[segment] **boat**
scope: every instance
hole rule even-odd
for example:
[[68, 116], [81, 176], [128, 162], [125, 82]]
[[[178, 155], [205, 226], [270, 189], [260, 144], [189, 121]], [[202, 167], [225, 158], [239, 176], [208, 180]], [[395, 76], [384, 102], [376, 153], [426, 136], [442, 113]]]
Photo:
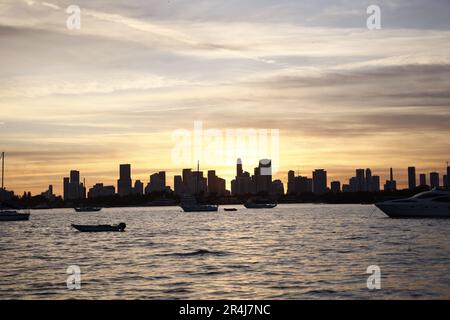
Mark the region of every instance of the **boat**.
[[0, 213], [0, 221], [25, 221], [29, 220], [30, 214], [28, 213], [20, 213], [14, 210], [1, 210]]
[[277, 204], [263, 199], [257, 200], [259, 199], [250, 199], [243, 205], [248, 209], [271, 209], [276, 207], [278, 205]]
[[419, 193], [409, 198], [392, 200], [376, 203], [375, 206], [385, 213], [388, 216], [392, 218], [450, 218], [450, 190], [444, 190], [435, 189]]
[[77, 212], [97, 212], [103, 209], [99, 207], [78, 207], [80, 208], [75, 208], [73, 209]]
[[[24, 221], [29, 220], [30, 213], [20, 213], [15, 210], [10, 209], [6, 209], [2, 206], [0, 206], [0, 221]], [[5, 154], [3, 151], [1, 154], [2, 165], [1, 176], [1, 181], [0, 198], [2, 193], [9, 193], [6, 190], [4, 186], [4, 182], [5, 160]]]
[[72, 227], [76, 229], [81, 232], [124, 232], [126, 227], [126, 223], [120, 223], [117, 225], [80, 225], [72, 224]]
[[[181, 207], [182, 208], [184, 212], [217, 212], [219, 206], [217, 205], [206, 204], [202, 204], [198, 202], [196, 197], [192, 195], [188, 194], [185, 194], [181, 196], [180, 208]], [[195, 195], [196, 194], [198, 194], [199, 174], [197, 174], [196, 189]], [[201, 172], [199, 170], [199, 163], [198, 161], [197, 168], [197, 172]]]
[[224, 211], [232, 212], [233, 211], [237, 211], [237, 209], [235, 208], [224, 208]]

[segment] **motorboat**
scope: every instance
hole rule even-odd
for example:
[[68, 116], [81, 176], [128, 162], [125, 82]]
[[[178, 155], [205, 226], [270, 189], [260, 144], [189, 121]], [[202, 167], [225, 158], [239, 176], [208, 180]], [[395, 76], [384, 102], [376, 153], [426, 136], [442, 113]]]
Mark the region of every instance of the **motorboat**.
[[3, 210], [1, 211], [0, 212], [0, 221], [24, 221], [29, 220], [30, 213], [20, 213], [14, 210]]
[[237, 209], [235, 208], [224, 208], [224, 211], [230, 212], [237, 211]]
[[419, 193], [409, 198], [392, 200], [376, 203], [376, 207], [378, 208], [391, 218], [450, 218], [450, 190], [444, 190], [434, 189], [432, 190]]
[[103, 209], [99, 207], [78, 207], [80, 208], [75, 208], [73, 209], [77, 212], [97, 212]]
[[218, 205], [201, 204], [195, 203], [197, 204], [182, 204], [180, 205], [184, 212], [217, 212], [218, 210]]
[[124, 232], [126, 227], [126, 223], [120, 223], [117, 225], [82, 225], [72, 224], [72, 227], [76, 229], [81, 232]]
[[278, 205], [275, 203], [273, 203], [269, 201], [263, 200], [250, 199], [243, 205], [248, 209], [269, 209], [274, 208]]

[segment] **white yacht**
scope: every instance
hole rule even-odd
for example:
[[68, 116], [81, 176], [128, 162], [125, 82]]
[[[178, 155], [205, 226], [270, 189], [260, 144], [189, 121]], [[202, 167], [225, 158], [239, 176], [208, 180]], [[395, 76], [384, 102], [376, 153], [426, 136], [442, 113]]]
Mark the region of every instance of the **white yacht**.
[[450, 190], [444, 190], [432, 189], [434, 190], [424, 192], [417, 194], [412, 197], [404, 199], [391, 200], [378, 203], [375, 204], [378, 208], [391, 218], [450, 218]]

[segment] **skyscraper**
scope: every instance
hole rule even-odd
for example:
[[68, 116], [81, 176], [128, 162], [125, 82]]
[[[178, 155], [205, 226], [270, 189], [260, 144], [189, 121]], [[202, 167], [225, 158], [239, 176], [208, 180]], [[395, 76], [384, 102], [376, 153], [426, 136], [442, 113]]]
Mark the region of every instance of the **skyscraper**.
[[121, 196], [126, 196], [132, 194], [132, 190], [131, 169], [131, 165], [129, 164], [121, 164], [120, 167], [120, 176], [118, 182], [118, 194]]
[[64, 200], [75, 200], [84, 199], [86, 196], [86, 189], [84, 185], [85, 184], [80, 183], [80, 175], [79, 171], [75, 170], [71, 170], [70, 173], [69, 177], [64, 177], [63, 180], [63, 186]]
[[372, 177], [371, 192], [378, 193], [376, 192], [380, 192], [380, 176], [375, 175], [373, 176]]
[[440, 185], [439, 177], [439, 173], [437, 172], [431, 172], [430, 175], [430, 187], [433, 188], [438, 188]]
[[447, 188], [450, 188], [450, 166], [447, 166], [447, 175], [446, 173], [447, 179]]
[[174, 178], [174, 192], [176, 195], [180, 195], [184, 193], [185, 192], [184, 189], [183, 183], [182, 176], [178, 175], [175, 175]]
[[241, 177], [243, 174], [242, 161], [239, 157], [237, 160], [236, 169], [236, 177]]
[[216, 175], [216, 174], [215, 170], [209, 170], [207, 176], [207, 185], [208, 193], [211, 194], [218, 194], [219, 187], [218, 182], [218, 178]]
[[409, 190], [414, 190], [416, 187], [416, 168], [414, 167], [408, 167], [408, 182]]
[[420, 174], [419, 177], [420, 186], [425, 186], [427, 185], [426, 178], [426, 174]]
[[134, 185], [133, 192], [131, 193], [138, 195], [143, 195], [144, 191], [144, 187], [143, 183], [139, 180], [136, 180]]
[[316, 169], [313, 173], [313, 193], [318, 195], [325, 194], [327, 191], [327, 172], [323, 169]]
[[363, 169], [357, 169], [356, 172], [356, 191], [359, 192], [364, 192], [366, 183], [365, 182], [365, 170]]
[[372, 187], [373, 181], [372, 176], [372, 172], [370, 168], [368, 168], [366, 169], [365, 186], [365, 191], [368, 192], [373, 192], [373, 185]]

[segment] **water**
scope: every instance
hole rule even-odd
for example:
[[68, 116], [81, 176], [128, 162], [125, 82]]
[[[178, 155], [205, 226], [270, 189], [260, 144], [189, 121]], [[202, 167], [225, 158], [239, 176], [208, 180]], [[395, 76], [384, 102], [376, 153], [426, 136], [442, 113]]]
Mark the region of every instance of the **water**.
[[[293, 204], [281, 205], [271, 210], [249, 210], [237, 205], [238, 212], [223, 212], [222, 206], [219, 213], [182, 213], [178, 207], [152, 208], [109, 208], [97, 213], [75, 213], [69, 209], [32, 211], [31, 221], [25, 222], [0, 222], [0, 299], [224, 299], [388, 299], [415, 298], [419, 299], [450, 298], [450, 220], [398, 220], [387, 218], [379, 211], [373, 212], [374, 206]], [[70, 223], [116, 223], [127, 222], [127, 230], [123, 233], [80, 233], [70, 227]], [[81, 269], [81, 290], [68, 290], [66, 284], [66, 270], [69, 265], [78, 265]], [[381, 290], [368, 290], [366, 268], [371, 265], [379, 265], [382, 275]]]

